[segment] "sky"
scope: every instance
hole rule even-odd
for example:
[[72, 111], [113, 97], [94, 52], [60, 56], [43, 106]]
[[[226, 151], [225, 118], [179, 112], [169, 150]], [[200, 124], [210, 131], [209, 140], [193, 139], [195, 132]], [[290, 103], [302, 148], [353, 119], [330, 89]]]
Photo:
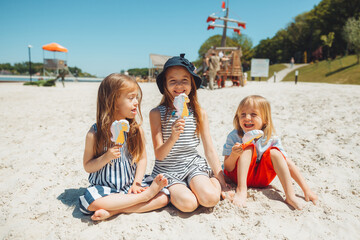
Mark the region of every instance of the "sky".
[[[31, 45], [31, 62], [43, 62], [43, 58], [53, 58], [55, 53], [42, 50], [42, 46], [54, 42], [58, 43], [68, 49], [68, 54], [56, 53], [55, 57], [67, 60], [70, 67], [79, 67], [83, 71], [100, 77], [104, 77], [111, 73], [132, 68], [142, 68], [150, 66], [149, 53], [176, 56], [183, 52], [190, 61], [195, 61], [198, 57], [198, 51], [203, 43], [210, 37], [217, 34], [222, 34], [222, 29], [207, 30], [206, 18], [212, 14], [221, 17], [225, 14], [221, 9], [222, 0], [183, 0], [179, 1], [165, 0], [70, 0], [55, 1], [51, 0], [0, 0], [0, 63], [15, 63], [29, 61], [29, 45]], [[292, 22], [297, 15], [311, 10], [322, 0], [253, 0], [249, 1], [239, 0], [224, 1], [229, 5], [229, 18], [235, 19], [246, 22], [246, 29], [241, 29], [241, 33], [250, 38], [255, 46], [263, 39], [272, 38], [280, 29], [285, 28]], [[227, 36], [232, 37], [233, 30], [228, 29]], [[215, 24], [223, 24], [218, 19]]]

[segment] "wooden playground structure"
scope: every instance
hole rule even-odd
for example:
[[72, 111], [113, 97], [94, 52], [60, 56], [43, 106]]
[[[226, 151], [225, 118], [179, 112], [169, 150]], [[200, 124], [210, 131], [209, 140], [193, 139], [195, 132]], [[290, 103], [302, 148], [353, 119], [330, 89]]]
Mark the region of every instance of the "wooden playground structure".
[[241, 63], [242, 52], [240, 47], [212, 47], [206, 53], [205, 57], [209, 57], [211, 52], [215, 51], [216, 55], [220, 56], [221, 62], [220, 70], [217, 72], [217, 76], [216, 81], [219, 88], [225, 87], [225, 81], [230, 78], [234, 86], [243, 86], [246, 84], [246, 80], [243, 74]]

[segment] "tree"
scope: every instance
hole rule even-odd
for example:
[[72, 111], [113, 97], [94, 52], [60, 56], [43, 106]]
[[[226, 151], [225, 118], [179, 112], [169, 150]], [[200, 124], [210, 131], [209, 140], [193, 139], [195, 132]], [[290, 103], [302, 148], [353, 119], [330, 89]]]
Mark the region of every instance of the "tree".
[[330, 55], [330, 49], [332, 46], [335, 36], [334, 32], [331, 32], [327, 35], [323, 35], [322, 34], [321, 39], [323, 42], [324, 46], [327, 46], [328, 48], [328, 56], [327, 56], [329, 59]]
[[354, 51], [356, 53], [357, 57], [357, 64], [359, 64], [360, 52], [360, 18], [356, 20], [356, 18], [349, 18], [346, 23], [343, 29], [343, 33], [344, 37], [348, 44], [348, 47]]
[[[212, 47], [220, 47], [221, 45], [221, 41], [222, 35], [214, 35], [206, 40], [201, 46], [198, 52], [199, 56], [200, 60], [205, 53]], [[232, 39], [228, 37], [226, 37], [226, 46], [229, 47], [235, 47], [239, 46], [237, 42], [236, 42]]]
[[[250, 38], [245, 35], [242, 35], [234, 34], [231, 38], [229, 37], [226, 38], [226, 47], [241, 47], [243, 55], [242, 56], [242, 64], [249, 65], [250, 61], [253, 56], [252, 42]], [[214, 35], [207, 39], [201, 46], [198, 52], [199, 56], [199, 58], [194, 62], [193, 62], [196, 67], [197, 67], [201, 66], [203, 57], [211, 47], [220, 47], [221, 45], [221, 41], [222, 35]]]
[[128, 69], [128, 71], [129, 75], [133, 76], [137, 76], [146, 77], [148, 74], [148, 68], [134, 68], [132, 69]]
[[312, 54], [322, 46], [321, 35], [326, 35], [330, 32], [334, 32], [334, 38], [331, 47], [331, 56], [342, 55], [344, 54], [346, 47], [346, 42], [342, 35], [342, 30], [348, 18], [353, 17], [357, 18], [360, 17], [360, 0], [351, 1], [347, 0], [323, 0], [310, 11], [300, 14], [294, 17], [294, 21], [290, 22], [285, 29], [281, 29], [271, 38], [265, 39], [258, 44], [255, 48], [254, 57], [269, 58], [272, 63], [279, 62], [288, 62], [293, 55], [297, 61], [301, 61], [302, 57], [302, 53], [307, 52], [310, 61], [315, 60], [315, 58]]
[[245, 65], [249, 66], [250, 64], [251, 59], [253, 58], [254, 52], [252, 41], [247, 35], [243, 34], [239, 35], [240, 34], [233, 34], [232, 38], [231, 39], [239, 45], [237, 46], [241, 46], [242, 54], [242, 64]]

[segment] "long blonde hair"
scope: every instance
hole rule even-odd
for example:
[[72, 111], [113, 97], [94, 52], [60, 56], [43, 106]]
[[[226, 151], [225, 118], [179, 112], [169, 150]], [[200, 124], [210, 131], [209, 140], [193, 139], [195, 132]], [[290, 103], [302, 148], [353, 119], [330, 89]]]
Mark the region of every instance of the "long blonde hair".
[[127, 140], [128, 151], [133, 156], [133, 163], [137, 163], [141, 157], [145, 148], [144, 138], [141, 133], [140, 128], [143, 118], [142, 119], [141, 108], [142, 92], [140, 87], [136, 81], [130, 77], [122, 74], [113, 73], [106, 77], [101, 83], [98, 90], [96, 119], [97, 131], [95, 135], [96, 140], [94, 146], [93, 146], [96, 158], [104, 153], [104, 149], [111, 147], [111, 140], [110, 142], [111, 134], [110, 129], [111, 125], [114, 120], [115, 110], [115, 102], [121, 95], [134, 90], [138, 89], [138, 115], [137, 113], [138, 123], [135, 118], [133, 119], [125, 119], [129, 121], [130, 127]]
[[240, 125], [240, 121], [241, 111], [246, 107], [250, 106], [255, 108], [259, 110], [263, 124], [262, 129], [261, 129], [264, 133], [265, 138], [266, 136], [266, 142], [271, 138], [272, 134], [275, 134], [275, 128], [274, 128], [272, 119], [271, 114], [271, 109], [270, 104], [264, 97], [257, 95], [251, 95], [246, 97], [240, 102], [233, 120], [233, 124], [235, 128], [238, 132], [238, 135], [243, 138], [244, 132]]
[[[193, 77], [190, 73], [191, 79], [191, 90], [188, 97], [189, 97], [190, 103], [189, 103], [191, 107], [194, 112], [194, 116], [196, 120], [196, 128], [195, 132], [198, 136], [202, 129], [203, 123], [202, 125], [201, 109], [200, 105], [197, 99], [197, 90], [195, 82]], [[163, 81], [164, 93], [161, 101], [159, 105], [163, 105], [163, 106], [167, 107], [167, 111], [170, 111], [175, 109], [174, 105], [173, 104], [174, 99], [167, 88], [166, 79], [166, 72], [165, 74], [165, 80]], [[170, 66], [166, 71], [171, 68]]]

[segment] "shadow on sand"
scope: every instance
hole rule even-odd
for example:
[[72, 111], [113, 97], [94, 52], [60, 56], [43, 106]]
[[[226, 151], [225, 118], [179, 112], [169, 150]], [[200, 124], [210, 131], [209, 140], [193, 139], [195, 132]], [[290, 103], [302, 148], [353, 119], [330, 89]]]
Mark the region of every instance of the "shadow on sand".
[[80, 188], [78, 189], [65, 189], [65, 191], [58, 196], [57, 199], [67, 206], [73, 208], [73, 212], [72, 214], [74, 218], [77, 218], [82, 220], [82, 221], [91, 223], [93, 222], [90, 217], [92, 215], [86, 215], [82, 213], [79, 209], [79, 197], [85, 193], [86, 188]]

